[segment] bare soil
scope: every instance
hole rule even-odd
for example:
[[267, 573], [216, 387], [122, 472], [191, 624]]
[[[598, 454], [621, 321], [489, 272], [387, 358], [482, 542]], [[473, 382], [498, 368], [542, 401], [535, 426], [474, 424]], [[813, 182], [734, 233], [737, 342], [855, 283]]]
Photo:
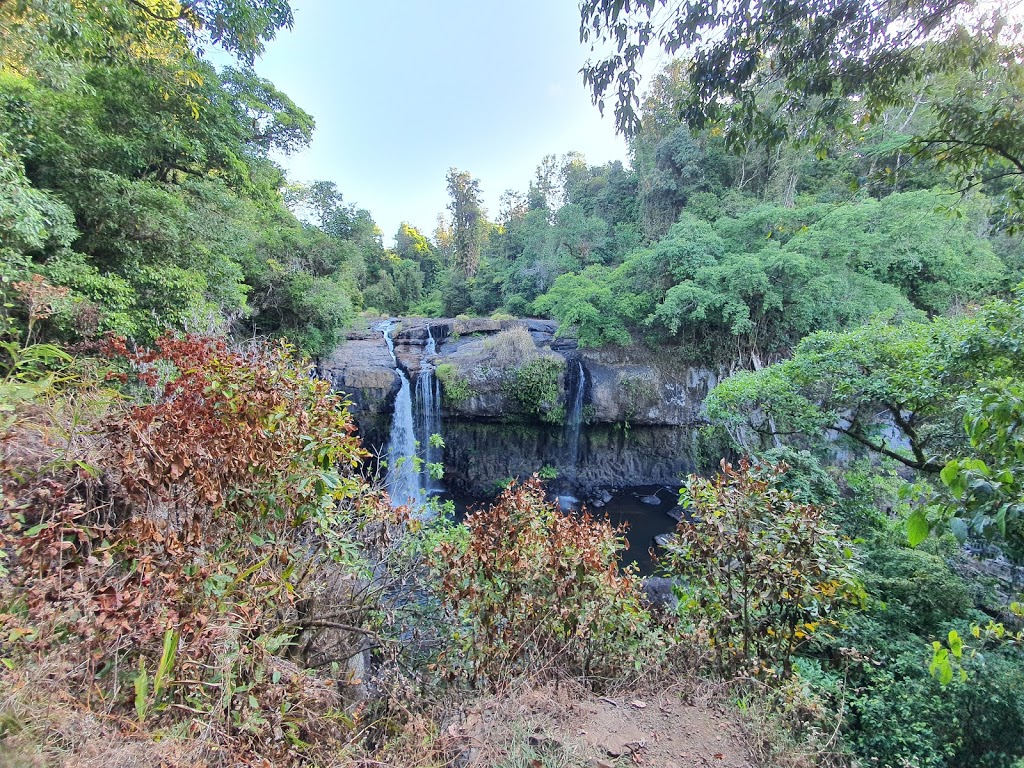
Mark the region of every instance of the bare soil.
[[[721, 709], [687, 703], [671, 690], [604, 697], [553, 685], [524, 691], [516, 695], [483, 701], [466, 711], [446, 729], [450, 753], [456, 756], [452, 763], [470, 768], [525, 762], [536, 767], [555, 765], [600, 768], [647, 766], [662, 768], [755, 768], [739, 725]], [[522, 760], [524, 753], [536, 755], [537, 760]]]

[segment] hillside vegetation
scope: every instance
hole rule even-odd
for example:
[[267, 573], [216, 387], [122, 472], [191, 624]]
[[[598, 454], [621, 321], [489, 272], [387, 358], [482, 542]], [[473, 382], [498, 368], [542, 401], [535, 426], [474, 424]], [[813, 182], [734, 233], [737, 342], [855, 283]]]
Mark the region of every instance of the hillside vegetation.
[[[1019, 232], [1024, 171], [1021, 30], [995, 13], [954, 2], [927, 15], [855, 1], [839, 19], [827, 3], [748, 7], [710, 51], [699, 47], [703, 3], [669, 4], [676, 33], [647, 29], [656, 2], [582, 4], [584, 37], [646, 41], [584, 71], [598, 98], [619, 83], [618, 121], [630, 135], [631, 164], [590, 165], [579, 153], [543, 157], [527, 190], [509, 192], [489, 219], [478, 178], [455, 167], [448, 172], [449, 209], [429, 235], [403, 223], [388, 248], [372, 218], [327, 181], [292, 184], [274, 160], [309, 145], [315, 119], [251, 67], [267, 43], [294, 22], [288, 0], [17, 0], [0, 3], [0, 764], [16, 766], [581, 765], [681, 761], [691, 747], [624, 741], [613, 750], [580, 725], [612, 731], [607, 707], [630, 706], [618, 723], [667, 725], [683, 710], [703, 736], [701, 758], [780, 765], [1020, 768], [1024, 759], [1024, 612], [1020, 600], [1024, 531], [1024, 248]], [[730, 373], [709, 395], [694, 445], [703, 473], [679, 480], [685, 517], [658, 563], [671, 599], [653, 600], [635, 569], [619, 565], [626, 537], [602, 519], [560, 512], [537, 477], [511, 485], [458, 523], [443, 509], [393, 509], [341, 397], [310, 371], [360, 317], [383, 314], [551, 317], [583, 347], [621, 346]], [[539, 356], [518, 367], [510, 395], [538, 420], [559, 423], [559, 357]], [[628, 75], [648, 43], [675, 53], [692, 43], [694, 58], [672, 61], [636, 103]], [[495, 337], [488, 351], [509, 365], [537, 352], [523, 329]], [[741, 725], [716, 755], [710, 713], [720, 708]], [[438, 367], [447, 404], [469, 397], [456, 369]], [[740, 66], [731, 79], [713, 76], [715, 63]], [[560, 736], [538, 731], [541, 712]], [[830, 57], [813, 40], [841, 43]], [[904, 21], [915, 34], [885, 36]]]

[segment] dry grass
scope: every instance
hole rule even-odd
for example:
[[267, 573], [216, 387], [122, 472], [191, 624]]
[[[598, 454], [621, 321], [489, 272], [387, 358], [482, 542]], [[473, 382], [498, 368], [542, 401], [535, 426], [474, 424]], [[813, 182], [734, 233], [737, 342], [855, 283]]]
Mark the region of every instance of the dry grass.
[[15, 768], [129, 768], [135, 766], [189, 766], [196, 768], [209, 764], [210, 746], [202, 737], [180, 738], [170, 735], [158, 741], [135, 725], [105, 714], [102, 700], [95, 702], [95, 712], [81, 705], [66, 688], [66, 681], [75, 663], [57, 656], [50, 656], [18, 669], [5, 671], [0, 680], [0, 766]]
[[517, 325], [500, 332], [495, 336], [484, 341], [484, 348], [493, 355], [497, 366], [504, 369], [519, 366], [537, 357], [539, 353], [528, 330], [523, 325]]
[[[191, 717], [179, 718], [169, 725], [159, 718], [152, 725], [118, 715], [100, 698], [85, 702], [67, 689], [66, 680], [73, 675], [76, 661], [52, 654], [13, 670], [6, 670], [0, 678], [0, 768], [135, 768], [149, 766], [164, 768], [200, 768], [239, 765], [232, 737], [221, 723], [212, 721], [201, 713]], [[323, 716], [338, 705], [336, 688], [322, 681], [307, 678], [305, 690], [290, 700], [295, 705], [289, 712], [305, 721], [304, 733], [309, 740], [322, 743], [322, 748], [312, 750], [316, 765], [325, 768], [340, 768], [354, 764], [346, 750], [350, 747], [336, 722]], [[284, 746], [247, 765], [293, 765], [297, 756]], [[277, 660], [282, 669], [289, 665], [285, 660]]]

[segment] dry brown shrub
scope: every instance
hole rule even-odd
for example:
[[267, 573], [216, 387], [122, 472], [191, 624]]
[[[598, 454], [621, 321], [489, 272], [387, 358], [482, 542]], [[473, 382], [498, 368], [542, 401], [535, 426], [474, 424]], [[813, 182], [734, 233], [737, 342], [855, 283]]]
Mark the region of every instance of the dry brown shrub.
[[537, 357], [539, 353], [528, 330], [523, 325], [515, 325], [484, 341], [484, 348], [494, 356], [496, 364], [501, 368], [509, 368], [519, 366]]

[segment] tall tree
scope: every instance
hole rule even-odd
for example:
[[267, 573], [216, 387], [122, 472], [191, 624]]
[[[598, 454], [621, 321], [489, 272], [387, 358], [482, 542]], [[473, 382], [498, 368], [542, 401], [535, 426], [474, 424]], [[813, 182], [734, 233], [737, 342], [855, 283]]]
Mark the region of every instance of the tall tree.
[[481, 204], [481, 193], [479, 181], [466, 172], [451, 168], [447, 176], [448, 189], [451, 199], [448, 208], [452, 215], [454, 235], [454, 254], [457, 265], [466, 277], [472, 277], [478, 269], [486, 221], [485, 212]]

